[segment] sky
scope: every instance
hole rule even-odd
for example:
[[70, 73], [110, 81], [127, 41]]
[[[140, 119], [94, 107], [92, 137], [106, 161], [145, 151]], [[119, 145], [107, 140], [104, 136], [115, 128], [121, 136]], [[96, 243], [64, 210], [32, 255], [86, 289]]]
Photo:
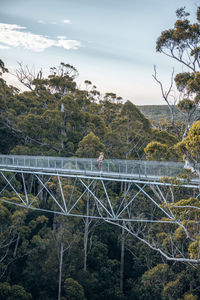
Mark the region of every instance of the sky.
[[[12, 74], [16, 71], [19, 62], [36, 72], [42, 69], [45, 74], [49, 74], [50, 68], [59, 66], [60, 62], [72, 65], [78, 70], [79, 74], [77, 81], [78, 85], [84, 89], [84, 80], [90, 80], [101, 93], [113, 92], [125, 100], [130, 100], [136, 105], [158, 105], [165, 104], [158, 85], [152, 77], [155, 64], [159, 79], [163, 82], [164, 88], [168, 88], [173, 67], [176, 73], [184, 71], [176, 62], [162, 54], [156, 52], [156, 41], [162, 31], [173, 27], [176, 17], [175, 11], [182, 6], [194, 17], [198, 4], [198, 0], [0, 0], [0, 58]], [[8, 83], [17, 85], [15, 77], [7, 76]]]

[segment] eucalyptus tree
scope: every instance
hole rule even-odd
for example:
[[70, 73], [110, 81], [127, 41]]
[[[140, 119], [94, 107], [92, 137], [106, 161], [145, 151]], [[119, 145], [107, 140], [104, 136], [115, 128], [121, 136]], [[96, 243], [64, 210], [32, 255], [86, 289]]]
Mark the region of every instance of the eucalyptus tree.
[[[106, 143], [110, 144], [110, 138], [114, 135], [116, 136], [115, 148], [117, 149], [116, 154], [118, 151], [118, 158], [133, 159], [141, 159], [144, 154], [144, 149], [147, 144], [150, 140], [151, 132], [151, 126], [150, 122], [139, 110], [134, 104], [127, 100], [123, 105], [117, 117], [110, 123], [110, 127], [113, 132], [105, 137], [107, 138]], [[113, 143], [110, 145], [113, 146]]]
[[[89, 92], [78, 89], [75, 79], [78, 75], [78, 71], [72, 66], [68, 64], [61, 63], [59, 67], [52, 67], [50, 74], [45, 79], [44, 75], [40, 76], [29, 76], [25, 73], [30, 69], [25, 69], [21, 66], [23, 75], [32, 81], [27, 84], [32, 86], [29, 90], [21, 93], [13, 87], [8, 87], [5, 81], [1, 79], [0, 86], [2, 93], [1, 102], [1, 117], [0, 121], [6, 129], [8, 133], [8, 138], [10, 133], [14, 136], [18, 138], [18, 143], [13, 143], [15, 139], [12, 140], [11, 145], [15, 146], [12, 152], [18, 154], [38, 154], [72, 156], [76, 152], [79, 141], [92, 130], [99, 136], [103, 136], [106, 131], [105, 125], [102, 119], [98, 114], [98, 106], [95, 102], [95, 98], [98, 93], [94, 88]], [[2, 61], [1, 66], [2, 73], [7, 71]]]
[[[199, 105], [200, 95], [199, 81], [200, 75], [200, 23], [200, 7], [197, 7], [196, 14], [196, 22], [191, 22], [189, 18], [190, 14], [186, 11], [184, 6], [176, 11], [176, 15], [177, 19], [174, 24], [175, 27], [162, 31], [156, 42], [156, 51], [163, 54], [182, 66], [184, 71], [175, 75], [173, 70], [169, 88], [166, 92], [162, 83], [158, 78], [156, 68], [154, 68], [154, 78], [161, 87], [162, 96], [168, 105], [171, 111], [173, 127], [177, 126], [174, 121], [174, 109], [175, 105], [170, 105], [169, 98], [171, 95], [174, 80], [176, 85], [178, 96], [174, 96], [175, 98], [176, 106], [183, 115], [183, 120], [185, 124], [185, 128], [181, 138], [182, 140], [186, 137], [189, 130], [196, 117], [195, 114]], [[154, 149], [157, 147], [154, 143]], [[159, 144], [158, 146], [158, 152], [159, 150]]]
[[[189, 19], [190, 14], [185, 11], [185, 7], [184, 7], [177, 10], [176, 13], [177, 19], [175, 23], [173, 28], [163, 31], [158, 39], [157, 38], [156, 49], [157, 51], [171, 58], [186, 68], [186, 72], [179, 73], [175, 77], [175, 81], [177, 89], [181, 93], [179, 102], [178, 107], [185, 115], [186, 127], [185, 131], [184, 136], [185, 137], [191, 125], [192, 120], [192, 116], [197, 108], [199, 100], [200, 91], [198, 82], [199, 78], [200, 70], [200, 54], [199, 56], [200, 48], [200, 7], [197, 7], [196, 16], [196, 23], [191, 23]], [[156, 74], [154, 77], [156, 78]]]
[[[198, 123], [194, 123], [196, 124], [188, 134], [190, 128], [195, 121], [195, 117], [194, 114], [199, 106], [200, 96], [200, 30], [200, 7], [197, 7], [196, 14], [196, 22], [192, 23], [189, 19], [190, 14], [185, 11], [185, 7], [176, 10], [177, 19], [173, 28], [163, 31], [157, 40], [156, 47], [157, 51], [169, 57], [182, 65], [185, 69], [185, 71], [180, 73], [175, 76], [176, 87], [180, 93], [180, 99], [177, 106], [184, 116], [185, 126], [185, 130], [182, 137], [183, 145], [186, 141], [191, 139], [191, 133], [194, 132], [194, 127], [198, 127]], [[181, 158], [186, 161], [188, 169], [195, 170], [194, 166], [199, 160], [194, 158], [194, 153], [191, 153], [191, 149], [187, 148], [184, 152], [185, 156]]]
[[191, 299], [196, 300], [199, 298], [199, 294], [197, 286], [198, 284], [194, 277], [199, 278], [199, 273], [197, 268], [188, 267], [180, 269], [176, 267], [169, 265], [165, 263], [161, 263], [150, 269], [143, 274], [140, 280], [140, 299], [146, 298], [151, 299], [161, 299], [165, 300], [170, 299]]
[[122, 98], [117, 96], [115, 93], [106, 93], [103, 98], [99, 101], [100, 105], [100, 116], [101, 114], [103, 118], [106, 125], [107, 126], [109, 127], [111, 123], [119, 114], [121, 110], [122, 105], [121, 102]]
[[13, 300], [17, 299], [22, 300], [31, 300], [33, 299], [30, 293], [27, 292], [23, 287], [24, 286], [18, 285], [11, 285], [7, 282], [3, 282], [5, 283], [0, 283], [0, 296], [2, 300]]

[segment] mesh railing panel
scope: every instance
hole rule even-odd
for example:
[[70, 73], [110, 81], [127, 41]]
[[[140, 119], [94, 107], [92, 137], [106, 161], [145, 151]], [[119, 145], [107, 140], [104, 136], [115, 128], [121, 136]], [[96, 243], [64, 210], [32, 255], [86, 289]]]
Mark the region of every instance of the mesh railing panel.
[[[95, 172], [100, 172], [98, 167], [98, 163], [97, 159], [83, 158], [72, 158], [32, 156], [10, 155], [0, 155], [0, 166], [18, 168], [40, 169], [51, 170], [74, 171]], [[107, 173], [126, 174], [141, 176], [161, 177], [162, 176], [175, 176], [182, 172], [184, 168], [184, 163], [178, 162], [151, 161], [129, 160], [107, 159], [102, 162], [101, 172]]]

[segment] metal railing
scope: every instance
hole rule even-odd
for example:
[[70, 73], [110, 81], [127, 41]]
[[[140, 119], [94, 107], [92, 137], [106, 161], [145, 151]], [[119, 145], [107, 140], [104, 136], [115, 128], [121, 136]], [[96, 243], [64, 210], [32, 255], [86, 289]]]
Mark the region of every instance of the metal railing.
[[68, 172], [93, 174], [97, 175], [103, 173], [111, 176], [116, 174], [123, 177], [135, 176], [140, 177], [155, 177], [159, 178], [163, 176], [172, 177], [177, 175], [184, 171], [184, 163], [180, 162], [151, 161], [128, 160], [108, 159], [103, 160], [101, 170], [99, 170], [98, 163], [97, 159], [83, 158], [75, 158], [71, 157], [69, 158], [59, 157], [37, 156], [8, 155], [0, 155], [0, 167], [9, 168], [19, 169], [44, 170], [48, 172], [52, 170], [62, 172]]

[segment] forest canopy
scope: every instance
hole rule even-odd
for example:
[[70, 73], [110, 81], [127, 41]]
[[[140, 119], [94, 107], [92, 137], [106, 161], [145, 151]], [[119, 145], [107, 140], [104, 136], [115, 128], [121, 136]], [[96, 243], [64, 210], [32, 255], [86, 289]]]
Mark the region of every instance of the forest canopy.
[[[0, 59], [0, 154], [95, 158], [103, 151], [106, 159], [118, 159], [187, 162], [188, 168], [177, 178], [161, 178], [161, 185], [135, 185], [119, 182], [108, 183], [105, 197], [111, 200], [114, 208], [124, 202], [129, 201], [127, 220], [117, 223], [107, 220], [84, 218], [73, 218], [38, 210], [30, 210], [11, 205], [12, 200], [19, 201], [7, 182], [1, 172], [0, 184], [1, 192], [0, 211], [0, 299], [75, 300], [94, 300], [107, 299], [112, 300], [147, 299], [199, 299], [200, 257], [199, 192], [188, 188], [182, 182], [190, 183], [192, 179], [200, 177], [200, 123], [195, 114], [199, 106], [200, 94], [200, 8], [197, 7], [196, 23], [191, 23], [187, 12], [182, 8], [176, 11], [177, 19], [173, 27], [162, 32], [156, 43], [156, 50], [187, 67], [187, 72], [177, 73], [174, 79], [179, 95], [179, 100], [176, 105], [168, 102], [168, 94], [162, 93], [172, 118], [155, 121], [149, 119], [130, 101], [124, 99], [112, 92], [102, 94], [90, 80], [84, 80], [85, 87], [80, 89], [76, 82], [78, 71], [75, 67], [62, 61], [59, 66], [51, 66], [49, 74], [45, 77], [41, 71], [35, 76], [21, 63], [16, 73], [18, 80], [28, 89], [23, 92], [13, 86], [7, 84], [3, 74], [10, 72], [4, 62]], [[23, 177], [8, 172], [7, 177], [16, 191], [29, 184], [37, 196], [31, 195], [29, 200], [21, 193], [17, 193], [22, 200], [34, 202], [36, 208], [48, 208], [53, 212], [56, 204], [50, 201], [49, 197], [41, 184], [43, 179], [58, 202], [64, 197], [71, 201], [72, 195], [76, 199], [80, 199], [80, 209], [91, 211], [98, 209], [89, 192], [85, 192], [83, 188], [87, 183], [96, 198], [99, 194], [102, 199], [106, 188], [99, 183], [89, 182], [85, 179], [75, 188], [72, 178], [62, 178], [59, 182], [54, 175], [48, 181], [43, 174], [30, 184], [28, 175]], [[174, 120], [174, 105], [182, 116], [182, 120]], [[129, 222], [128, 217], [138, 220], [152, 220], [157, 222]], [[163, 92], [163, 84], [158, 80], [156, 69], [154, 77]], [[63, 186], [61, 194], [59, 184]]]

